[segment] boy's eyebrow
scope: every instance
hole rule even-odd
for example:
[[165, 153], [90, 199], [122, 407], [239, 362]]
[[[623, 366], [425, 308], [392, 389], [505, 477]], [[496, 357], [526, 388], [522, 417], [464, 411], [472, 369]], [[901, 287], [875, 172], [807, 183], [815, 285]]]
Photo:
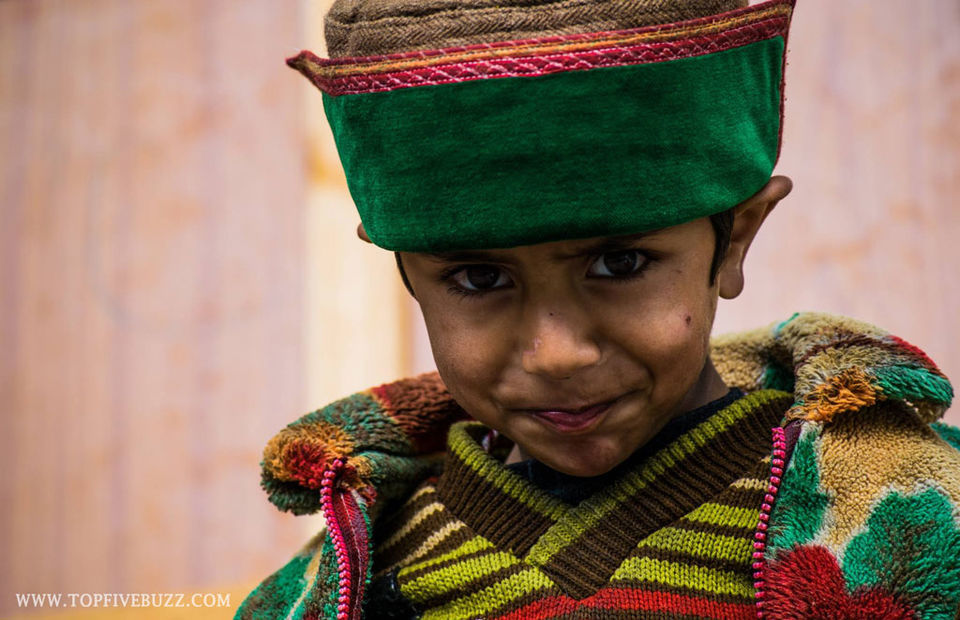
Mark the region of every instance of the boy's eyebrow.
[[470, 250], [466, 251], [431, 252], [426, 254], [427, 257], [438, 261], [455, 263], [462, 262], [475, 262], [479, 263], [502, 262], [503, 258], [498, 256], [494, 253], [481, 250]]
[[661, 229], [657, 229], [621, 236], [604, 238], [599, 240], [588, 243], [577, 249], [570, 252], [561, 252], [554, 255], [555, 258], [560, 260], [576, 258], [584, 256], [601, 254], [609, 252], [627, 249], [631, 249], [635, 243], [646, 237], [653, 235]]
[[[572, 251], [554, 253], [553, 258], [557, 260], [567, 260], [584, 256], [601, 254], [608, 252], [632, 248], [635, 243], [644, 238], [655, 234], [662, 229], [657, 229], [621, 236], [604, 238], [596, 241], [587, 242], [582, 246]], [[495, 251], [475, 250], [468, 250], [464, 251], [432, 252], [425, 254], [434, 260], [453, 263], [466, 263], [470, 262], [485, 263], [505, 262], [504, 257]]]

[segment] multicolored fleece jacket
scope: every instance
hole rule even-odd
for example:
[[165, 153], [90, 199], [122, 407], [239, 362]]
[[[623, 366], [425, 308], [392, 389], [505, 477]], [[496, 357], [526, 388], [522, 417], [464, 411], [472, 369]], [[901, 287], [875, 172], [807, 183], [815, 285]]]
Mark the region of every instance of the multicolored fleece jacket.
[[[527, 490], [481, 447], [482, 428], [465, 418], [436, 375], [425, 375], [358, 393], [299, 419], [271, 440], [264, 452], [262, 485], [278, 508], [298, 514], [322, 512], [326, 526], [297, 556], [253, 591], [239, 609], [236, 618], [314, 618], [409, 617], [409, 613], [438, 618], [960, 618], [960, 430], [936, 422], [952, 401], [951, 384], [923, 352], [900, 339], [864, 323], [820, 314], [800, 314], [770, 328], [714, 339], [710, 356], [724, 380], [748, 395], [657, 450], [608, 490], [573, 507]], [[397, 604], [366, 610], [372, 588], [383, 604], [383, 579], [386, 572]]]

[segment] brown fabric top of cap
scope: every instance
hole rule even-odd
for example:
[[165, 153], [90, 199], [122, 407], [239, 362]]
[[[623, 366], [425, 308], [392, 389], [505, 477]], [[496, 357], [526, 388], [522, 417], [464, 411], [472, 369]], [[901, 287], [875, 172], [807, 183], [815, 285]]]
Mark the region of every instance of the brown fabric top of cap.
[[325, 20], [325, 35], [329, 57], [367, 56], [501, 41], [634, 28], [675, 22], [715, 15], [746, 6], [747, 0], [398, 0], [335, 0]]

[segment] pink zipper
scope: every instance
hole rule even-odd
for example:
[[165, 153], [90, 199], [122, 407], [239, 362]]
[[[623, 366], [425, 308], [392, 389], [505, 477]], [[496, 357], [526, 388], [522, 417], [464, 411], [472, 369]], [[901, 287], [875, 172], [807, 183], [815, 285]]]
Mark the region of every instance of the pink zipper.
[[364, 582], [364, 575], [369, 558], [366, 524], [359, 506], [350, 490], [334, 489], [336, 478], [344, 466], [344, 460], [337, 458], [324, 473], [321, 485], [321, 503], [328, 531], [334, 546], [337, 564], [338, 580], [337, 620], [357, 620], [361, 619]]
[[765, 555], [767, 532], [771, 512], [777, 496], [786, 464], [787, 452], [787, 446], [786, 435], [783, 427], [776, 427], [772, 429], [773, 435], [773, 447], [770, 474], [767, 490], [761, 510], [754, 537], [753, 565], [753, 571], [757, 615], [760, 619], [764, 618], [765, 573], [766, 567]]

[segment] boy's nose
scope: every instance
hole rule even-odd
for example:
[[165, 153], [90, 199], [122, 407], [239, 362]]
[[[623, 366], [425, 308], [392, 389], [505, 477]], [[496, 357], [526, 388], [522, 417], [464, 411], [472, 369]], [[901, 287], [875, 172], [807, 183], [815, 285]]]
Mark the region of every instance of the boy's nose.
[[530, 330], [525, 349], [522, 353], [522, 367], [527, 373], [540, 375], [554, 379], [565, 379], [571, 377], [579, 370], [596, 364], [601, 358], [600, 348], [590, 335], [588, 326], [572, 317], [559, 312], [546, 312], [534, 319], [534, 329]]

